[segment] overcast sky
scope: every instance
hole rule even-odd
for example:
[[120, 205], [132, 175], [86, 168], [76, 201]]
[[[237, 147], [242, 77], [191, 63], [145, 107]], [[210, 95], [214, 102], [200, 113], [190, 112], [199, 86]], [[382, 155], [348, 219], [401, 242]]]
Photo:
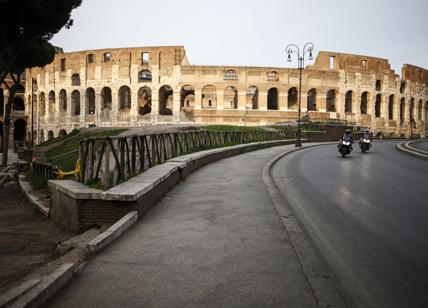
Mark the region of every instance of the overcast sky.
[[184, 45], [191, 64], [210, 65], [275, 66], [281, 67], [290, 66], [286, 61], [285, 48], [288, 43], [295, 43], [301, 45], [310, 40], [315, 44], [315, 54], [319, 51], [334, 51], [379, 57], [389, 59], [393, 69], [400, 75], [402, 64], [409, 63], [428, 69], [428, 0], [420, 0], [242, 0], [83, 0], [82, 5], [73, 12], [74, 26], [68, 30], [64, 29], [52, 39], [52, 43], [69, 51], [106, 48], [173, 45]]

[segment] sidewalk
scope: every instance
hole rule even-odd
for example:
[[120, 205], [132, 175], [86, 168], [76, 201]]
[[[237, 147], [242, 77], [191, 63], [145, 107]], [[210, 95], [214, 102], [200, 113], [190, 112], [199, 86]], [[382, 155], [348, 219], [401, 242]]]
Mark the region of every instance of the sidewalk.
[[[17, 152], [15, 154], [11, 148], [8, 152], [8, 163], [7, 161], [8, 166], [19, 161]], [[3, 153], [0, 153], [0, 165], [3, 158]]]
[[146, 216], [118, 240], [89, 262], [70, 284], [50, 301], [50, 307], [319, 307], [304, 276], [284, 227], [273, 205], [261, 176], [263, 167], [267, 161], [286, 150], [295, 149], [289, 145], [252, 152], [219, 161], [197, 171], [167, 194]]

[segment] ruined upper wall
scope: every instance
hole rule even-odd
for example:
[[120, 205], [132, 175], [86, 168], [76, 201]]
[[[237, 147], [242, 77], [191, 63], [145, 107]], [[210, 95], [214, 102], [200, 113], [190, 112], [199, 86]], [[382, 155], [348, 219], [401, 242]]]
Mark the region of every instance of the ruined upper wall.
[[402, 68], [402, 79], [405, 80], [409, 80], [413, 82], [417, 82], [422, 83], [426, 85], [428, 84], [428, 71], [423, 68], [408, 64], [404, 64]]
[[361, 55], [348, 54], [342, 53], [333, 52], [321, 51], [318, 55], [314, 64], [308, 67], [308, 69], [327, 70], [344, 70], [350, 72], [372, 73], [389, 74], [395, 74], [390, 65], [387, 59], [378, 58]]

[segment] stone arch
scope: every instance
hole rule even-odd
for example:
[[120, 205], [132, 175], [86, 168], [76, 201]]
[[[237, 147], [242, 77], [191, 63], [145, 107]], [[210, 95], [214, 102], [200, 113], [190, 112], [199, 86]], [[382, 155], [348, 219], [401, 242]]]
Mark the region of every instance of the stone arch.
[[111, 110], [112, 108], [112, 92], [110, 88], [108, 87], [103, 87], [101, 91], [101, 110]]
[[71, 82], [72, 86], [80, 86], [81, 82], [80, 79], [80, 75], [76, 73], [72, 74], [71, 78]]
[[118, 92], [119, 110], [130, 109], [131, 107], [131, 91], [129, 87], [127, 86], [121, 86]]
[[150, 88], [148, 87], [143, 87], [138, 90], [138, 105], [139, 109], [138, 111], [140, 115], [144, 115], [149, 114], [151, 113], [152, 105], [152, 100], [151, 95], [152, 97], [152, 92]]
[[404, 94], [406, 88], [406, 84], [405, 81], [402, 81], [400, 85], [400, 94]]
[[392, 93], [389, 97], [388, 108], [388, 118], [389, 120], [393, 120], [394, 116], [394, 105], [395, 97]]
[[162, 115], [172, 115], [173, 103], [173, 92], [172, 88], [168, 85], [163, 85], [159, 90], [159, 114]]
[[61, 129], [58, 134], [58, 137], [63, 137], [67, 135], [67, 133], [65, 129]]
[[238, 92], [235, 86], [230, 86], [226, 88], [224, 92], [224, 102], [225, 106], [223, 107], [230, 109], [237, 109], [238, 105]]
[[25, 111], [25, 104], [23, 98], [19, 96], [15, 96], [14, 98], [13, 105], [13, 110], [18, 111]]
[[81, 110], [80, 101], [80, 93], [78, 90], [74, 90], [71, 94], [71, 102], [72, 114], [73, 116], [77, 116], [80, 115], [80, 108]]
[[415, 99], [412, 97], [410, 101], [409, 110], [409, 120], [413, 120], [414, 119]]
[[249, 109], [254, 109], [254, 110], [258, 109], [258, 89], [256, 86], [252, 85], [247, 89], [246, 96], [246, 107]]
[[368, 108], [368, 103], [369, 93], [366, 91], [362, 93], [361, 96], [360, 110], [361, 114], [367, 114]]
[[334, 89], [330, 89], [327, 93], [326, 98], [326, 106], [327, 112], [334, 112], [336, 111], [335, 102], [336, 96], [336, 92]]
[[422, 99], [420, 99], [418, 105], [418, 115], [417, 119], [420, 121], [422, 121], [422, 113], [423, 103]]
[[53, 116], [53, 112], [54, 113], [56, 108], [55, 107], [55, 93], [53, 90], [49, 92], [48, 97], [48, 110], [50, 115]]
[[403, 98], [405, 97], [401, 98], [400, 103], [400, 125], [403, 125], [404, 124], [405, 110], [405, 98]]
[[14, 142], [21, 142], [25, 141], [26, 135], [26, 121], [22, 119], [17, 119], [14, 123], [13, 135], [14, 137]]
[[180, 107], [183, 108], [194, 108], [195, 102], [195, 92], [194, 88], [190, 85], [186, 85], [182, 87], [180, 93]]
[[152, 82], [152, 76], [151, 71], [150, 71], [146, 69], [145, 70], [141, 70], [138, 74], [138, 82]]
[[55, 139], [54, 138], [54, 134], [52, 130], [49, 130], [48, 133], [48, 141]]
[[236, 71], [232, 69], [225, 71], [223, 77], [224, 80], [238, 80], [238, 75]]
[[353, 112], [352, 108], [353, 100], [353, 93], [350, 89], [350, 91], [347, 91], [345, 97], [345, 113], [351, 113]]
[[267, 109], [270, 110], [278, 110], [278, 92], [277, 88], [273, 87], [268, 90], [267, 97]]
[[59, 110], [63, 112], [65, 112], [67, 109], [67, 94], [65, 89], [61, 89], [59, 93]]
[[202, 108], [207, 108], [209, 109], [214, 108], [214, 110], [217, 106], [217, 100], [216, 89], [214, 86], [210, 85], [207, 85], [202, 88]]
[[307, 110], [310, 111], [315, 111], [317, 110], [316, 99], [316, 94], [317, 96], [316, 90], [317, 89], [313, 88], [308, 91], [307, 104]]
[[381, 108], [382, 94], [378, 94], [376, 95], [375, 106], [375, 116], [376, 118], [380, 118], [381, 116]]
[[288, 94], [288, 109], [297, 110], [298, 108], [298, 92], [296, 87], [293, 87], [289, 89]]
[[92, 88], [88, 88], [85, 93], [85, 113], [88, 114], [95, 114], [95, 90]]
[[43, 92], [41, 92], [39, 96], [39, 115], [45, 115], [45, 93]]
[[4, 91], [0, 86], [0, 115], [1, 117], [4, 113]]

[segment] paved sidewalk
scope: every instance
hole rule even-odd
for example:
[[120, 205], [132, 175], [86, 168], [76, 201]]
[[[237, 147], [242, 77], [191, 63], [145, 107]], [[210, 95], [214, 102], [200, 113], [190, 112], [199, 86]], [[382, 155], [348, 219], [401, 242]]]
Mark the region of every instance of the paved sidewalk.
[[219, 161], [198, 170], [171, 191], [138, 223], [118, 240], [89, 262], [70, 284], [50, 301], [50, 307], [318, 307], [307, 282], [304, 277], [283, 225], [273, 205], [261, 176], [264, 164], [270, 159], [286, 150], [291, 150], [295, 147], [288, 145], [248, 153]]

